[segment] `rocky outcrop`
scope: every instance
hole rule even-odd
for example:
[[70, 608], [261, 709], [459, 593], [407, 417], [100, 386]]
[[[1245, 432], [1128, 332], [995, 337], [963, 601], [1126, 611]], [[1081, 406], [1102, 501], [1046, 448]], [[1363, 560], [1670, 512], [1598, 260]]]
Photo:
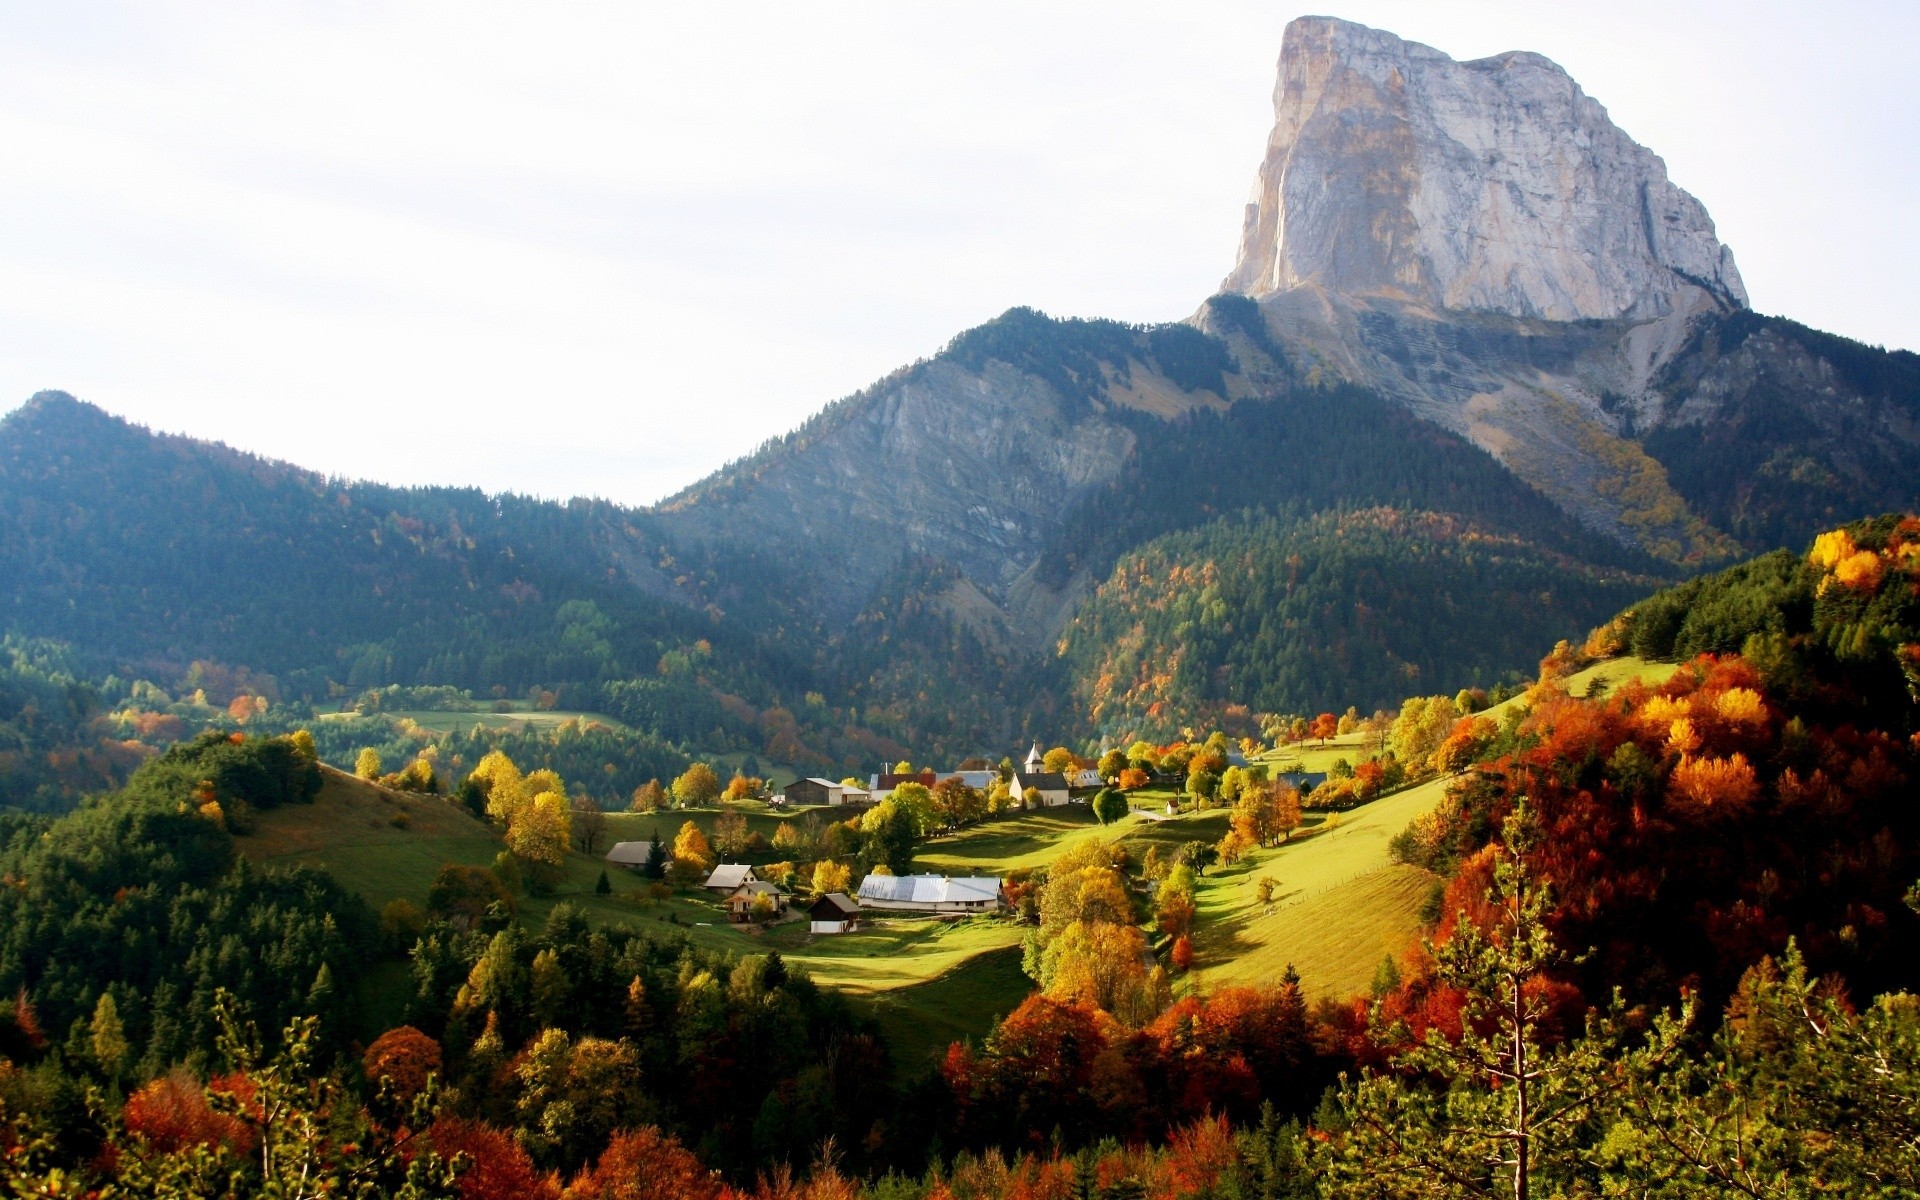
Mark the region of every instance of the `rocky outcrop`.
[[1748, 303], [1738, 272], [1702, 204], [1669, 180], [1662, 159], [1626, 136], [1559, 66], [1538, 54], [1515, 52], [1465, 63], [1380, 30], [1329, 18], [1304, 16], [1285, 32], [1275, 96], [1275, 124], [1246, 214], [1238, 261], [1222, 289], [1254, 296], [1311, 287], [1346, 298], [1399, 300], [1446, 310], [1482, 311], [1557, 321], [1659, 317], [1673, 310], [1680, 293], [1699, 289], [1729, 309]]

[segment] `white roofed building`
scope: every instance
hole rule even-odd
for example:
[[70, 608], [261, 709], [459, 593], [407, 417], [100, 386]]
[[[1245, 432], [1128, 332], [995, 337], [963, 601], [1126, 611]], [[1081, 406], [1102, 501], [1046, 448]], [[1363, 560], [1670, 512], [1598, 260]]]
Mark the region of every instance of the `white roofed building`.
[[723, 864], [715, 867], [703, 885], [705, 889], [725, 895], [729, 895], [744, 884], [757, 881], [756, 877], [751, 866], [742, 864]]
[[998, 877], [949, 877], [929, 874], [902, 876], [870, 874], [862, 881], [858, 894], [859, 905], [865, 909], [942, 914], [993, 912], [1005, 906], [1002, 882]]

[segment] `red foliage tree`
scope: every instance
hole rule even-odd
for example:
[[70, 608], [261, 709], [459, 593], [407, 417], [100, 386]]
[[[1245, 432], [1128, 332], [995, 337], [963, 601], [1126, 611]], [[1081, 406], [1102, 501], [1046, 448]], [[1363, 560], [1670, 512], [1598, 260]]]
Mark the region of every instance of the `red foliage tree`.
[[193, 1146], [212, 1148], [224, 1145], [240, 1155], [250, 1153], [255, 1143], [254, 1131], [234, 1116], [216, 1112], [208, 1105], [204, 1088], [182, 1070], [152, 1080], [127, 1099], [122, 1112], [123, 1126], [132, 1138], [159, 1153], [172, 1154]]
[[366, 1076], [370, 1084], [377, 1087], [382, 1079], [390, 1079], [396, 1095], [401, 1101], [409, 1101], [425, 1087], [429, 1076], [439, 1075], [442, 1067], [442, 1053], [439, 1043], [412, 1026], [402, 1026], [383, 1033], [367, 1048], [363, 1060]]
[[593, 1168], [582, 1171], [565, 1191], [565, 1200], [717, 1200], [721, 1191], [720, 1180], [674, 1138], [649, 1125], [640, 1129], [615, 1133]]
[[1193, 958], [1193, 951], [1190, 938], [1183, 934], [1174, 940], [1170, 953], [1171, 964], [1177, 972], [1184, 973], [1191, 969]]
[[426, 1139], [437, 1154], [447, 1159], [464, 1154], [470, 1164], [458, 1179], [459, 1200], [559, 1200], [560, 1190], [557, 1180], [538, 1172], [524, 1148], [511, 1136], [486, 1124], [442, 1115], [427, 1130]]

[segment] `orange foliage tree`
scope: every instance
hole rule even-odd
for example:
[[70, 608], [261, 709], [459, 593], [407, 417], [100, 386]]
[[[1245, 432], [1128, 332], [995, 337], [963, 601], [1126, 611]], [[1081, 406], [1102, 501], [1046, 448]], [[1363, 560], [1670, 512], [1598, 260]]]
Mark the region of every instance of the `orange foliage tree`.
[[582, 1171], [565, 1190], [565, 1200], [717, 1200], [721, 1192], [721, 1181], [675, 1139], [651, 1126], [615, 1133], [593, 1167]]

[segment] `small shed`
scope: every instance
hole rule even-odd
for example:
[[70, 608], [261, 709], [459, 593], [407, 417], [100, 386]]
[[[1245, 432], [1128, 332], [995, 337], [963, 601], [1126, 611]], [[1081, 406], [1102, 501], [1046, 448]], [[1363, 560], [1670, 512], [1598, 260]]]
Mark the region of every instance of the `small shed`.
[[654, 843], [650, 841], [623, 841], [615, 843], [603, 858], [610, 865], [618, 866], [631, 870], [640, 870], [647, 866], [652, 859], [654, 852]]
[[756, 881], [757, 877], [750, 865], [738, 864], [723, 864], [716, 867], [710, 874], [703, 886], [708, 890], [724, 896], [729, 895], [744, 884]]
[[861, 910], [858, 904], [845, 894], [836, 892], [823, 895], [813, 903], [809, 910], [811, 934], [835, 934], [855, 931], [860, 927]]

